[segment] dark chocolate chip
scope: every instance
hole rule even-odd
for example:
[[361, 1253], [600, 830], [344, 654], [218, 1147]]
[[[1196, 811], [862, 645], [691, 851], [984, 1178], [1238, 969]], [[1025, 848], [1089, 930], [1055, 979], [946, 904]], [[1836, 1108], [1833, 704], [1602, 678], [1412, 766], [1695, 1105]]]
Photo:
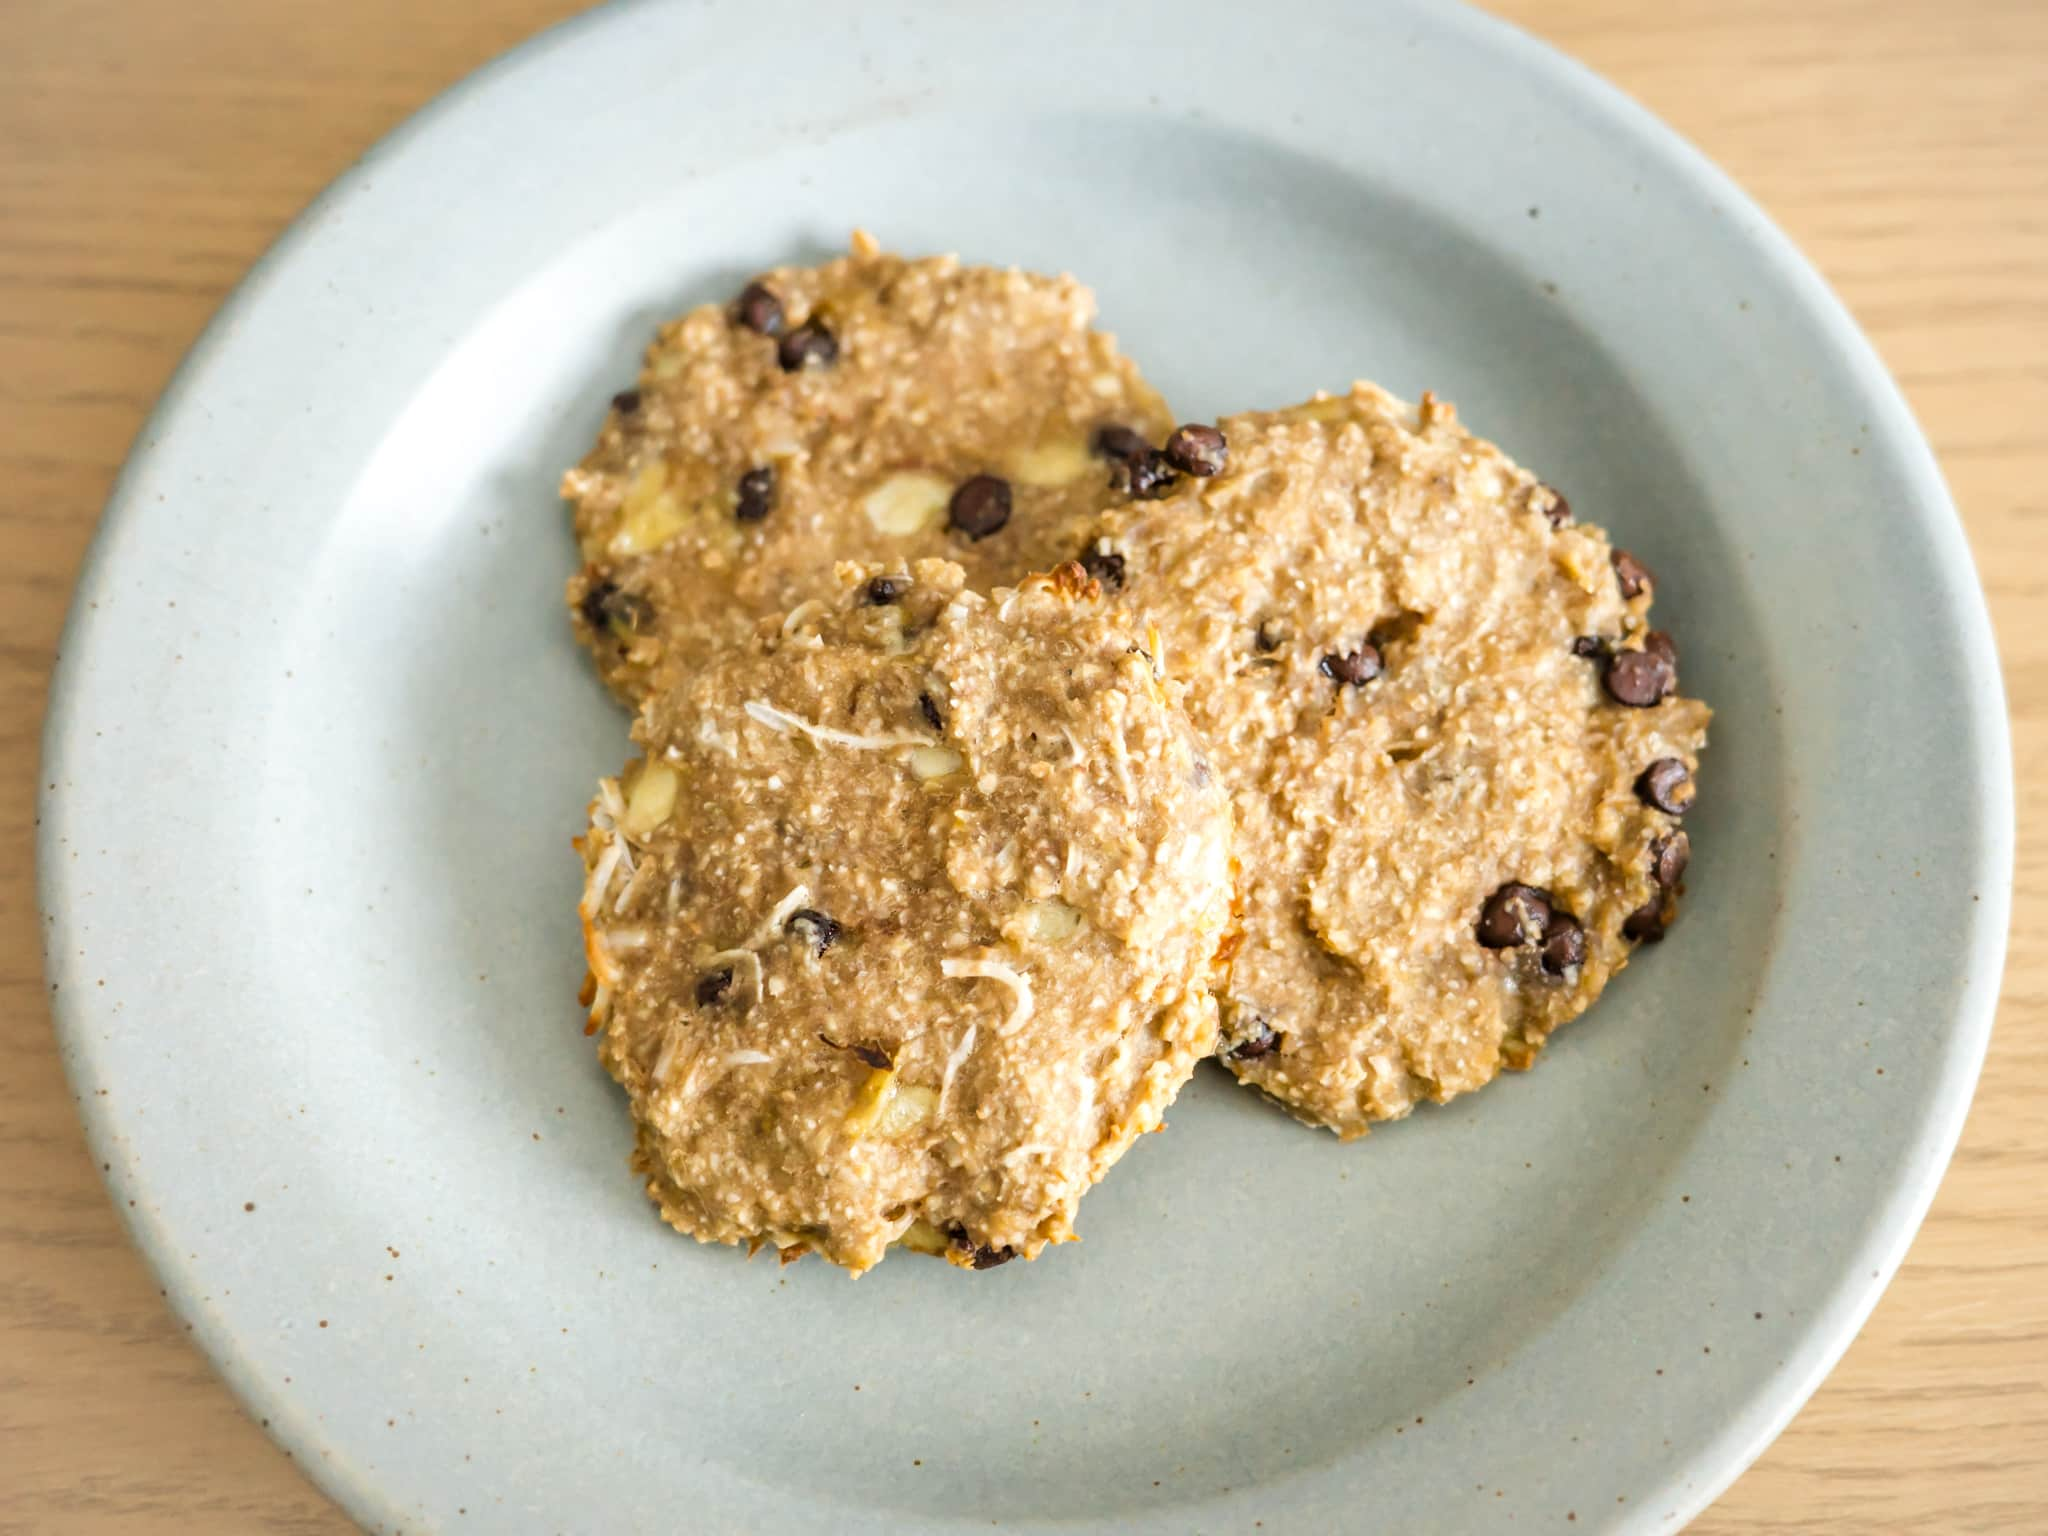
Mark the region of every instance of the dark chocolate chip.
[[1120, 553], [1104, 551], [1092, 545], [1080, 556], [1080, 563], [1087, 574], [1108, 591], [1120, 590], [1125, 583], [1126, 564], [1125, 557]]
[[1159, 450], [1146, 447], [1128, 457], [1113, 460], [1111, 482], [1113, 488], [1126, 492], [1135, 499], [1144, 500], [1160, 499], [1171, 490], [1179, 478], [1170, 465], [1165, 454]]
[[1640, 650], [1619, 650], [1609, 656], [1603, 674], [1603, 682], [1607, 692], [1615, 701], [1629, 707], [1643, 708], [1655, 706], [1676, 691], [1675, 664], [1659, 651], [1647, 648]]
[[1486, 899], [1476, 926], [1477, 941], [1484, 947], [1499, 949], [1533, 944], [1542, 939], [1551, 921], [1552, 907], [1548, 892], [1519, 882], [1508, 882]]
[[930, 693], [926, 692], [919, 695], [919, 708], [924, 718], [934, 731], [943, 733], [945, 728], [943, 715], [938, 705]]
[[1350, 653], [1328, 653], [1318, 662], [1318, 670], [1325, 676], [1342, 685], [1360, 687], [1378, 677], [1382, 671], [1382, 659], [1377, 649], [1369, 643]]
[[826, 367], [836, 361], [839, 349], [836, 339], [822, 323], [814, 319], [795, 328], [782, 337], [778, 344], [777, 355], [779, 364], [783, 371], [793, 373], [811, 366]]
[[1008, 1262], [1016, 1256], [1014, 1249], [1008, 1246], [998, 1247], [986, 1244], [974, 1245], [962, 1226], [956, 1225], [950, 1229], [949, 1235], [954, 1246], [967, 1251], [970, 1255], [971, 1267], [976, 1270], [985, 1270]]
[[608, 578], [601, 578], [588, 586], [578, 604], [578, 610], [586, 623], [593, 629], [605, 628], [607, 620], [607, 605], [620, 590], [616, 584]]
[[817, 909], [803, 908], [792, 913], [785, 922], [785, 930], [809, 946], [815, 956], [823, 956], [840, 937], [843, 928], [837, 921]]
[[1649, 569], [1626, 550], [1615, 548], [1611, 554], [1611, 562], [1615, 571], [1620, 595], [1626, 600], [1633, 599], [1653, 587], [1653, 578]]
[[1169, 436], [1163, 451], [1167, 460], [1174, 468], [1192, 476], [1207, 477], [1216, 475], [1224, 468], [1227, 457], [1227, 445], [1224, 435], [1215, 427], [1202, 424], [1188, 424], [1180, 427]]
[[739, 478], [734, 515], [741, 522], [756, 522], [765, 519], [772, 507], [775, 490], [775, 473], [772, 467], [763, 466], [748, 470]]
[[1690, 853], [1689, 836], [1680, 829], [1653, 841], [1650, 847], [1650, 872], [1659, 887], [1665, 890], [1674, 890], [1689, 864]]
[[1572, 512], [1567, 498], [1553, 487], [1546, 485], [1539, 487], [1552, 498], [1552, 503], [1543, 512], [1553, 529], [1561, 528], [1570, 524], [1572, 520]]
[[1011, 489], [1007, 481], [994, 475], [978, 474], [963, 482], [952, 495], [949, 504], [949, 522], [951, 527], [978, 541], [1000, 530], [1010, 518], [1012, 507]]
[[885, 1071], [894, 1070], [893, 1058], [889, 1051], [877, 1042], [869, 1041], [842, 1042], [821, 1031], [818, 1035], [819, 1040], [831, 1049], [847, 1051], [873, 1069]]
[[1682, 760], [1675, 758], [1661, 758], [1652, 762], [1637, 778], [1635, 788], [1639, 798], [1652, 807], [1674, 816], [1683, 815], [1693, 802], [1696, 791], [1690, 772]]
[[1106, 424], [1098, 429], [1092, 441], [1092, 448], [1096, 454], [1114, 460], [1128, 460], [1148, 451], [1150, 446], [1143, 436], [1131, 428], [1118, 424]]
[[1662, 658], [1675, 670], [1678, 663], [1678, 654], [1673, 637], [1666, 631], [1649, 631], [1644, 638], [1644, 650]]
[[642, 392], [636, 388], [630, 388], [614, 395], [611, 404], [614, 411], [623, 415], [637, 412], [642, 402]]
[[579, 605], [579, 610], [587, 624], [598, 630], [608, 630], [620, 640], [651, 631], [654, 615], [653, 606], [646, 597], [622, 589], [608, 578], [594, 583], [586, 592]]
[[1669, 920], [1666, 908], [1666, 897], [1660, 894], [1653, 896], [1643, 905], [1625, 919], [1623, 926], [1624, 936], [1638, 942], [1656, 943], [1663, 938]]
[[727, 966], [706, 974], [699, 981], [695, 990], [696, 1000], [699, 1006], [708, 1007], [722, 1002], [730, 991], [734, 977], [733, 967]]
[[874, 606], [885, 606], [897, 603], [911, 585], [910, 578], [903, 576], [878, 575], [869, 580], [865, 588], [865, 603]]
[[1574, 638], [1570, 645], [1573, 654], [1582, 658], [1591, 658], [1603, 655], [1608, 648], [1608, 643], [1601, 637], [1590, 635], [1582, 635]]
[[1250, 1022], [1250, 1027], [1242, 1039], [1229, 1046], [1225, 1054], [1233, 1061], [1248, 1061], [1262, 1059], [1277, 1052], [1281, 1046], [1283, 1037], [1264, 1017], [1254, 1015]]
[[783, 307], [777, 295], [763, 283], [754, 280], [745, 287], [733, 305], [731, 313], [735, 322], [761, 335], [772, 337], [781, 335], [785, 320]]
[[1539, 958], [1541, 970], [1550, 977], [1564, 977], [1584, 963], [1587, 952], [1586, 937], [1582, 926], [1575, 917], [1564, 913], [1554, 913], [1546, 927]]

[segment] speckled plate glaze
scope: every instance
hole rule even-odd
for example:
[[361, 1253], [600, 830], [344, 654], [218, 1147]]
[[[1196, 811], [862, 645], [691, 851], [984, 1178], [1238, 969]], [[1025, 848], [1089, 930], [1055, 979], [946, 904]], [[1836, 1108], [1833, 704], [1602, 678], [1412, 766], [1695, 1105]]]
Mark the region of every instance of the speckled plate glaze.
[[[1249, 5], [940, 7], [880, 0], [762, 13], [741, 4], [613, 7], [543, 37], [453, 91], [349, 172], [263, 261], [196, 348], [134, 451], [80, 584], [49, 722], [40, 856], [55, 1006], [66, 1060], [115, 1198], [203, 1348], [299, 1463], [372, 1530], [607, 1531], [1654, 1531], [1681, 1523], [1758, 1452], [1838, 1356], [1904, 1251], [1958, 1133], [1993, 1013], [2010, 881], [2010, 764], [1992, 641], [1958, 524], [1928, 451], [1875, 356], [1810, 268], [1724, 177], [1616, 92], [1502, 24], [1435, 2], [1310, 0], [1277, 22]], [[1685, 919], [1526, 1075], [1347, 1147], [1296, 1126], [1211, 1070], [1081, 1210], [1084, 1244], [978, 1276], [904, 1257], [861, 1280], [698, 1248], [661, 1228], [626, 1172], [627, 1122], [579, 1027], [573, 835], [593, 779], [620, 759], [624, 724], [572, 643], [557, 602], [573, 553], [555, 491], [659, 317], [734, 291], [753, 268], [832, 250], [860, 222], [896, 246], [1082, 273], [1126, 345], [1187, 418], [1290, 400], [1365, 372], [1408, 397], [1433, 387], [1653, 565], [1693, 690], [1716, 704]]]

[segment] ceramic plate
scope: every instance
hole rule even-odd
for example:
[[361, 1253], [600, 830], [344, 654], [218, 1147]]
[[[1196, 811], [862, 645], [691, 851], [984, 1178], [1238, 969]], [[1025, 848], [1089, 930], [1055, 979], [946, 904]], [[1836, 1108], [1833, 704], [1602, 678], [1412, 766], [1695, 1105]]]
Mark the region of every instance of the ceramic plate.
[[[2009, 753], [1990, 633], [1954, 510], [1895, 386], [1818, 277], [1724, 177], [1616, 92], [1509, 28], [1442, 3], [1052, 5], [946, 7], [872, 4], [616, 6], [538, 39], [431, 106], [320, 198], [221, 311], [140, 439], [81, 580], [48, 726], [40, 869], [59, 1031], [97, 1156], [173, 1303], [251, 1410], [362, 1523], [381, 1531], [1234, 1531], [1667, 1529], [1704, 1505], [1782, 1426], [1859, 1326], [1922, 1216], [1963, 1119], [1998, 987], [2010, 873]], [[558, 602], [574, 554], [556, 491], [659, 318], [731, 293], [759, 266], [827, 255], [861, 224], [895, 247], [1082, 274], [1116, 332], [1185, 419], [1289, 401], [1366, 373], [1408, 397], [1432, 387], [1654, 566], [1692, 690], [1715, 704], [1685, 919], [1527, 1074], [1344, 1147], [1207, 1070], [1081, 1210], [1082, 1244], [980, 1276], [901, 1258], [856, 1283], [815, 1261], [784, 1270], [668, 1233], [626, 1172], [627, 1121], [580, 1028], [574, 834], [594, 779], [625, 756], [624, 722], [573, 645]]]

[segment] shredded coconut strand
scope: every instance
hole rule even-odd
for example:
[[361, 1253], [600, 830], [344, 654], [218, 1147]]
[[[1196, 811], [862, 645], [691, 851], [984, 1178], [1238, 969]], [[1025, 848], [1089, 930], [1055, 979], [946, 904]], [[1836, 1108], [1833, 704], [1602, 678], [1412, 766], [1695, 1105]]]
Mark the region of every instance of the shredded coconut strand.
[[828, 611], [828, 606], [822, 599], [810, 599], [792, 608], [782, 624], [780, 633], [785, 638], [792, 635], [815, 616]]
[[943, 1070], [941, 1086], [935, 1113], [943, 1117], [956, 1075], [972, 1050], [977, 1037], [977, 1026], [971, 1021], [958, 1043], [949, 1054]]
[[819, 742], [863, 750], [884, 750], [900, 747], [913, 747], [931, 744], [927, 736], [904, 733], [883, 733], [863, 735], [814, 724], [759, 700], [749, 700], [742, 706], [749, 717], [773, 730], [783, 733], [795, 730]]
[[763, 998], [763, 984], [762, 967], [758, 956], [751, 949], [739, 948], [719, 952], [708, 957], [704, 963], [706, 968], [713, 968], [729, 961], [746, 963], [752, 987], [752, 1002], [758, 1004]]
[[599, 856], [589, 875], [579, 910], [584, 919], [594, 921], [622, 854], [621, 840], [613, 839]]
[[946, 958], [941, 961], [942, 974], [950, 978], [974, 978], [987, 979], [1004, 984], [1013, 990], [1015, 998], [1010, 1014], [996, 1032], [1001, 1036], [1009, 1036], [1030, 1019], [1034, 1009], [1033, 993], [1028, 976], [1002, 961], [986, 958]]
[[625, 808], [624, 799], [616, 778], [607, 777], [599, 781], [599, 797], [604, 811], [614, 822], [623, 816]]
[[809, 898], [810, 893], [807, 885], [800, 883], [791, 889], [763, 920], [746, 942], [749, 949], [756, 949], [771, 940], [787, 918]]
[[769, 1064], [774, 1060], [770, 1055], [759, 1050], [749, 1049], [731, 1051], [720, 1058], [722, 1065], [730, 1068], [739, 1066]]
[[622, 915], [654, 867], [651, 862], [634, 869], [629, 855], [622, 860], [623, 866], [629, 870], [629, 876], [612, 908], [614, 915]]
[[665, 1085], [673, 1069], [683, 1038], [682, 1032], [678, 1030], [670, 1033], [652, 1067], [650, 1075], [656, 1084]]
[[1137, 795], [1130, 771], [1128, 750], [1122, 735], [1119, 731], [1110, 737], [1111, 755], [1126, 802], [1133, 805], [1137, 804]]

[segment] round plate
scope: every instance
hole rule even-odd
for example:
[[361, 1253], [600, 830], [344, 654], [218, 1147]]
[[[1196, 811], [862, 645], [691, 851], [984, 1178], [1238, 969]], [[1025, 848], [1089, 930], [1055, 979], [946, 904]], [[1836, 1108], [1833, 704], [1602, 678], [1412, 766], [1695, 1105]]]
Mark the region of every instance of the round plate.
[[[204, 1348], [300, 1463], [372, 1529], [699, 1529], [1221, 1531], [1661, 1529], [1697, 1510], [1767, 1443], [1842, 1350], [1904, 1250], [1958, 1133], [1993, 1014], [2011, 873], [2009, 756], [1991, 637], [1953, 509], [1896, 389], [1817, 276], [1719, 173], [1614, 91], [1503, 25], [1437, 3], [1303, 4], [1281, 25], [1246, 5], [954, 7], [886, 0], [785, 13], [769, 46], [755, 6], [616, 7], [547, 35], [466, 83], [393, 137], [311, 208], [219, 315], [139, 442], [81, 580], [48, 729], [40, 869], [62, 1046], [119, 1205]], [[862, 1280], [696, 1246], [661, 1227], [626, 1170], [627, 1119], [580, 1029], [574, 834], [594, 779], [626, 756], [625, 724], [572, 644], [559, 600], [574, 555], [556, 490], [659, 318], [731, 292], [763, 264], [824, 256], [860, 223], [893, 247], [1082, 273], [1123, 341], [1185, 418], [1290, 401], [1366, 373], [1409, 397], [1433, 387], [1654, 567], [1692, 690], [1716, 705], [1685, 920], [1528, 1074], [1345, 1147], [1208, 1072], [1081, 1210], [1082, 1245], [978, 1277], [906, 1257]]]

